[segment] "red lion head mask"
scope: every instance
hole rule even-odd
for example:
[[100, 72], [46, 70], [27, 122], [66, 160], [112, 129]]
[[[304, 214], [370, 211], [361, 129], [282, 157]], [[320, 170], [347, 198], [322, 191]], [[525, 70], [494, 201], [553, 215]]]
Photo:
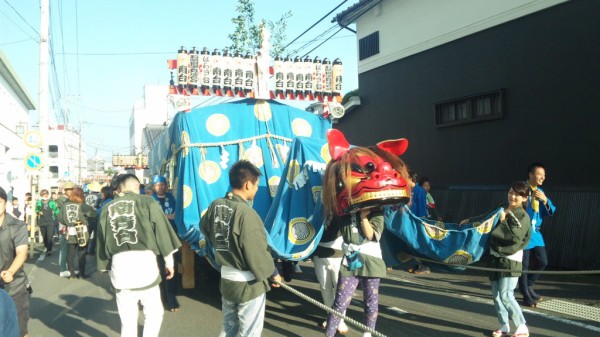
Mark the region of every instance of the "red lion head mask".
[[332, 129], [327, 132], [328, 144], [332, 159], [328, 164], [324, 175], [322, 200], [326, 211], [330, 216], [335, 214], [339, 216], [372, 207], [378, 207], [388, 204], [407, 203], [410, 198], [410, 188], [407, 184], [408, 174], [406, 166], [399, 156], [405, 152], [408, 146], [408, 140], [404, 139], [389, 140], [380, 142], [376, 146], [366, 147], [350, 147], [344, 136], [339, 130]]

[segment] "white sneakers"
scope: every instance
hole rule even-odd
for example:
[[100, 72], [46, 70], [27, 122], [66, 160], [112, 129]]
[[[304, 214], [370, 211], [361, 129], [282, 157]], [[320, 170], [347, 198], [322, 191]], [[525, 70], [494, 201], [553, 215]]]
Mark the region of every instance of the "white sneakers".
[[[337, 328], [338, 333], [342, 334], [343, 335], [347, 334], [349, 330], [348, 327], [344, 321], [345, 320], [341, 320], [338, 326], [338, 330]], [[327, 320], [324, 320], [321, 325], [323, 329], [326, 329], [327, 325]]]
[[302, 274], [303, 272], [300, 266], [301, 265], [295, 264], [294, 267], [294, 272], [297, 274]]
[[347, 334], [349, 330], [348, 327], [344, 321], [345, 320], [341, 320], [338, 326], [338, 327], [337, 331], [341, 334], [343, 335]]
[[[67, 269], [66, 271], [60, 272], [59, 275], [61, 277], [69, 277], [71, 276], [69, 271]], [[75, 275], [79, 275], [79, 271], [77, 270], [74, 271]]]
[[525, 324], [521, 324], [523, 325], [518, 326], [513, 337], [527, 337], [529, 336], [529, 332], [527, 327]]

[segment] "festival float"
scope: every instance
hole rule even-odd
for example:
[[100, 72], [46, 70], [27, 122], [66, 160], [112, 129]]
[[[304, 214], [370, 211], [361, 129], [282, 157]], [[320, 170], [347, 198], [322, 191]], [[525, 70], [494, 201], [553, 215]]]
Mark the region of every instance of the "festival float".
[[[166, 175], [178, 200], [175, 216], [179, 236], [200, 256], [210, 255], [203, 235], [199, 230], [201, 217], [212, 201], [225, 195], [229, 188], [228, 170], [237, 160], [247, 159], [262, 171], [253, 207], [264, 221], [270, 246], [275, 257], [290, 260], [302, 260], [310, 256], [320, 240], [325, 223], [321, 200], [324, 170], [329, 160], [340, 160], [344, 153], [354, 151], [341, 133], [332, 129], [332, 118], [340, 118], [345, 114], [341, 105], [342, 63], [337, 59], [277, 57], [269, 57], [268, 32], [262, 30], [262, 43], [257, 55], [232, 55], [226, 51], [192, 48], [189, 52], [182, 46], [176, 58], [167, 62], [172, 78], [169, 93], [170, 102], [178, 112], [149, 157], [150, 173]], [[456, 265], [464, 265], [477, 261], [485, 251], [490, 233], [497, 222], [499, 210], [491, 213], [481, 222], [461, 226], [418, 218], [411, 213], [406, 205], [410, 195], [405, 174], [401, 174], [395, 189], [367, 174], [347, 181], [368, 181], [350, 195], [345, 196], [344, 208], [340, 212], [354, 212], [373, 205], [385, 205], [386, 229], [382, 243], [387, 264], [396, 264], [399, 251]], [[368, 162], [391, 162], [407, 150], [408, 140], [383, 141], [375, 147], [379, 154]], [[232, 102], [191, 109], [191, 98], [210, 95], [238, 98]], [[277, 100], [302, 100], [312, 104], [310, 111], [296, 109]], [[357, 162], [355, 166], [366, 170], [367, 163]]]

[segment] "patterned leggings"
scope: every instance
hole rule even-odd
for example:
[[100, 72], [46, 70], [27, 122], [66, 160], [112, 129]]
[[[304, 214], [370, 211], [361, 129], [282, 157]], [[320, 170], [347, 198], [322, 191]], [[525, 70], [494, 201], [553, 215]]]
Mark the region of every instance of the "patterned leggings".
[[[379, 288], [380, 278], [361, 277], [353, 276], [347, 277], [340, 277], [338, 281], [333, 309], [339, 312], [345, 312], [351, 301], [358, 284], [361, 280], [363, 289], [364, 301], [365, 325], [375, 330], [378, 313]], [[335, 336], [340, 319], [339, 317], [329, 314], [327, 324], [326, 336], [331, 337]]]

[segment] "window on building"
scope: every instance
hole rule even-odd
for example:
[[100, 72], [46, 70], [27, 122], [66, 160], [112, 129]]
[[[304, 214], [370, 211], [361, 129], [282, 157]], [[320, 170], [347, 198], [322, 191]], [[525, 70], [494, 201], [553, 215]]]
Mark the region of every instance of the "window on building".
[[59, 176], [59, 170], [58, 166], [50, 166], [49, 169], [49, 174], [50, 178], [55, 179], [57, 179]]
[[498, 119], [503, 118], [503, 89], [493, 91], [441, 102], [435, 104], [435, 126], [441, 127], [457, 125], [487, 120]]
[[58, 146], [56, 145], [49, 145], [48, 150], [49, 159], [50, 158], [57, 158], [58, 156]]
[[379, 33], [378, 31], [359, 39], [359, 60], [362, 60], [377, 54], [379, 53]]

